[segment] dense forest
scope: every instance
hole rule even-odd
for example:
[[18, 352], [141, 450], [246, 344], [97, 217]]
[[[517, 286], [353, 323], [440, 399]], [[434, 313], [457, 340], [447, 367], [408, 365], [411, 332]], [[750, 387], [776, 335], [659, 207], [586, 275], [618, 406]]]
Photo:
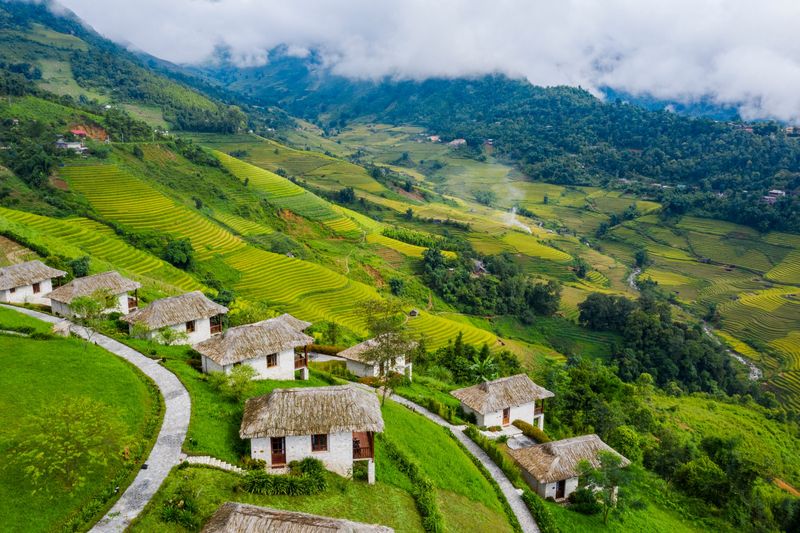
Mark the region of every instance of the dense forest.
[[563, 87], [544, 88], [502, 76], [447, 80], [358, 82], [331, 75], [312, 57], [306, 60], [284, 57], [277, 50], [267, 66], [236, 70], [222, 66], [200, 72], [236, 91], [249, 101], [281, 106], [291, 113], [313, 120], [332, 132], [357, 119], [422, 125], [445, 139], [465, 138], [477, 158], [479, 146], [491, 138], [497, 155], [515, 164], [532, 179], [562, 184], [603, 185], [620, 180], [634, 187], [642, 185], [661, 195], [667, 189], [676, 208], [698, 211], [763, 229], [800, 230], [800, 202], [790, 195], [770, 206], [760, 200], [771, 188], [793, 191], [800, 187], [800, 140], [785, 134], [778, 123], [761, 123], [749, 126], [688, 117], [664, 111], [649, 110], [617, 100], [605, 103], [581, 88]]

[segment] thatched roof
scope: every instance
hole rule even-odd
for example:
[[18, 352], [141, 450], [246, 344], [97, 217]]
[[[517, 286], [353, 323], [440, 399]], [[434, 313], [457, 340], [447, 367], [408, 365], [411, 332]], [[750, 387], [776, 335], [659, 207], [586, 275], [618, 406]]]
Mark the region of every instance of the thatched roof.
[[[376, 338], [372, 338], [337, 353], [337, 355], [346, 359], [363, 363], [370, 363], [367, 356], [369, 351], [374, 348], [379, 342]], [[413, 349], [418, 343], [411, 341], [409, 344], [409, 349]]]
[[27, 262], [0, 268], [0, 290], [5, 290], [30, 285], [54, 278], [66, 275], [66, 272], [52, 268], [37, 260]]
[[312, 323], [301, 320], [287, 313], [285, 313], [275, 318], [284, 322], [288, 326], [297, 331], [303, 331], [312, 325]]
[[227, 308], [214, 302], [198, 291], [193, 291], [182, 295], [165, 298], [153, 301], [147, 307], [136, 310], [123, 317], [122, 320], [129, 323], [140, 323], [151, 329], [156, 329], [166, 326], [171, 326], [194, 320], [213, 317], [220, 314], [227, 313]]
[[259, 322], [230, 328], [222, 334], [197, 344], [192, 347], [221, 366], [236, 363], [262, 355], [270, 354], [314, 343], [313, 338], [287, 325], [290, 321], [282, 317], [278, 317]]
[[451, 394], [460, 400], [464, 405], [477, 412], [483, 414], [494, 412], [510, 407], [531, 403], [535, 400], [553, 397], [553, 393], [536, 384], [525, 373], [507, 377], [452, 391]]
[[518, 463], [524, 469], [540, 482], [549, 483], [579, 476], [578, 466], [580, 462], [587, 461], [595, 467], [600, 467], [599, 453], [604, 451], [616, 454], [620, 457], [622, 466], [628, 466], [630, 461], [607, 445], [595, 433], [578, 437], [541, 444], [526, 448], [515, 449], [508, 449], [509, 453]]
[[378, 399], [375, 393], [363, 389], [355, 385], [348, 385], [306, 388], [277, 389], [267, 395], [251, 398], [246, 402], [240, 432], [240, 438], [275, 437], [294, 435], [307, 435], [354, 431], [365, 431], [382, 432], [384, 425]]
[[68, 304], [78, 297], [90, 296], [99, 290], [107, 289], [112, 294], [116, 295], [132, 291], [141, 287], [140, 283], [125, 278], [115, 271], [111, 271], [103, 273], [74, 279], [68, 283], [54, 290], [45, 296], [53, 300]]
[[347, 520], [326, 517], [293, 511], [281, 510], [239, 503], [227, 502], [221, 506], [206, 524], [202, 531], [204, 533], [327, 533], [335, 532], [340, 533], [393, 533], [393, 529], [385, 526], [364, 524]]

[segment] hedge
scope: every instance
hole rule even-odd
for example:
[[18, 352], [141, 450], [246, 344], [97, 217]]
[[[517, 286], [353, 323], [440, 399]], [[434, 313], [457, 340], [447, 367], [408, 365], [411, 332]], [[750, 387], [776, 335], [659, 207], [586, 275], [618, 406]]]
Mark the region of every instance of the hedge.
[[271, 495], [285, 495], [292, 496], [313, 495], [323, 492], [327, 487], [327, 481], [325, 477], [325, 470], [321, 461], [313, 458], [306, 458], [301, 461], [294, 461], [289, 463], [290, 473], [282, 475], [269, 474], [264, 470], [253, 470], [246, 473], [241, 483], [241, 489], [254, 494]]
[[318, 353], [328, 355], [339, 355], [337, 354], [347, 348], [331, 345], [312, 344], [307, 348], [311, 352]]
[[444, 520], [437, 503], [435, 487], [430, 479], [424, 475], [419, 465], [398, 448], [395, 443], [384, 436], [379, 434], [379, 438], [383, 444], [387, 456], [395, 462], [401, 472], [408, 476], [413, 486], [412, 495], [422, 518], [422, 524], [425, 531], [431, 533], [439, 533], [444, 531]]
[[544, 431], [533, 425], [524, 421], [517, 419], [512, 422], [513, 425], [522, 431], [524, 435], [540, 443], [544, 443], [551, 442], [551, 440]]
[[530, 511], [536, 521], [541, 533], [561, 533], [557, 525], [553, 516], [541, 498], [526, 487], [523, 488], [522, 499]]

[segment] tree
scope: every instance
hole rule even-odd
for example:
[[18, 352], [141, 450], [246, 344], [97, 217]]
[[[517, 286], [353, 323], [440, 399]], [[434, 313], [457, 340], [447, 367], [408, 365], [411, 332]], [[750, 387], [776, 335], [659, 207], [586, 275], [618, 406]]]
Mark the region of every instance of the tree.
[[402, 380], [402, 376], [398, 376], [392, 370], [399, 358], [409, 358], [415, 344], [409, 337], [405, 327], [404, 316], [400, 302], [393, 300], [373, 300], [365, 303], [364, 310], [368, 330], [372, 338], [372, 342], [363, 354], [363, 361], [379, 367], [379, 379], [382, 389], [382, 404], [386, 399]]
[[339, 190], [337, 194], [337, 201], [340, 203], [349, 204], [354, 203], [356, 199], [355, 190], [351, 187], [346, 187]]
[[650, 262], [648, 253], [646, 249], [642, 248], [636, 251], [634, 257], [636, 267], [642, 268], [646, 267]]
[[328, 342], [332, 345], [336, 345], [338, 341], [340, 332], [338, 323], [334, 321], [329, 321], [327, 325], [326, 332], [326, 338]]
[[617, 489], [624, 484], [627, 476], [621, 465], [621, 459], [619, 455], [609, 452], [600, 452], [598, 456], [600, 463], [600, 468], [595, 468], [587, 461], [582, 461], [579, 465], [579, 472], [586, 482], [594, 487], [595, 496], [602, 507], [603, 521], [607, 525], [609, 514], [620, 505], [621, 497]]
[[586, 261], [581, 258], [575, 257], [572, 263], [573, 270], [578, 278], [585, 278], [590, 268]]
[[40, 412], [23, 420], [14, 445], [10, 447], [8, 460], [20, 466], [28, 479], [35, 488], [33, 493], [53, 491], [57, 487], [65, 491], [73, 491], [82, 487], [90, 477], [102, 471], [113, 457], [118, 457], [124, 448], [125, 429], [118, 415], [111, 406], [104, 405], [89, 397], [65, 397], [44, 405]]
[[88, 256], [84, 256], [79, 258], [74, 259], [68, 262], [68, 267], [71, 271], [74, 277], [84, 277], [89, 274], [90, 260]]
[[498, 366], [494, 358], [488, 351], [488, 346], [484, 343], [484, 349], [475, 361], [468, 367], [471, 374], [471, 380], [475, 383], [480, 383], [496, 379], [498, 375]]
[[107, 310], [116, 308], [118, 302], [116, 296], [112, 294], [108, 289], [100, 289], [88, 296], [83, 296], [76, 298], [71, 302], [70, 307], [73, 313], [72, 321], [82, 327], [86, 337], [87, 343], [91, 343], [94, 336], [101, 325], [103, 317]]
[[208, 374], [208, 382], [211, 387], [234, 400], [240, 402], [249, 395], [254, 386], [252, 379], [256, 376], [256, 370], [251, 366], [244, 363], [233, 368], [230, 373], [218, 372], [212, 372]]
[[400, 278], [391, 278], [389, 281], [390, 290], [393, 295], [398, 296], [402, 293], [405, 285], [404, 281]]
[[194, 262], [194, 251], [191, 242], [188, 238], [183, 238], [179, 239], [173, 239], [168, 242], [165, 248], [163, 259], [177, 267], [185, 270], [191, 268]]
[[186, 331], [177, 330], [169, 326], [164, 326], [158, 330], [157, 337], [162, 344], [169, 346], [188, 339], [188, 335]]

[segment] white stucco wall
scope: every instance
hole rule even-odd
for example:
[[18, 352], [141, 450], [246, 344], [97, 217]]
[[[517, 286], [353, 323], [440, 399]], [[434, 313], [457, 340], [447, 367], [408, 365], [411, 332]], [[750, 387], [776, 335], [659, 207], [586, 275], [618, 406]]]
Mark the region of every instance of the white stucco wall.
[[[106, 313], [119, 312], [123, 314], [128, 314], [129, 310], [128, 305], [128, 293], [123, 293], [116, 296], [117, 302], [116, 306], [107, 308], [105, 311]], [[51, 309], [54, 314], [66, 317], [72, 317], [74, 314], [68, 304], [53, 300], [51, 303]]]
[[[267, 360], [266, 355], [263, 355], [242, 361], [242, 364], [246, 364], [253, 367], [257, 373], [254, 379], [294, 380], [295, 376], [294, 361], [294, 349], [289, 349], [279, 353], [277, 359], [278, 365], [273, 367], [267, 367]], [[235, 366], [232, 364], [222, 367], [204, 356], [202, 358], [204, 372], [224, 371], [226, 373], [230, 373]]]
[[0, 302], [9, 303], [28, 303], [48, 305], [50, 302], [48, 298], [43, 298], [43, 295], [52, 291], [52, 280], [48, 279], [39, 283], [40, 287], [38, 293], [34, 293], [33, 289], [33, 285], [26, 285], [15, 288], [13, 294], [10, 289], [0, 291]]
[[[534, 402], [523, 404], [523, 405], [511, 407], [509, 420], [509, 424], [518, 419], [533, 424], [534, 422]], [[477, 425], [490, 427], [493, 426], [502, 426], [503, 417], [502, 416], [502, 410], [487, 413], [482, 416], [479, 414], [475, 415], [479, 422]]]
[[[346, 362], [346, 366], [348, 371], [360, 377], [376, 377], [380, 375], [378, 364], [371, 364], [354, 361], [348, 359]], [[411, 379], [412, 375], [412, 365], [410, 362], [406, 365], [404, 356], [397, 359], [397, 360], [395, 365], [392, 370], [397, 373], [405, 375]]]
[[[177, 342], [174, 344], [195, 344], [208, 339], [212, 336], [211, 333], [210, 318], [201, 318], [195, 320], [195, 331], [188, 334], [188, 338]], [[186, 323], [184, 322], [179, 324], [170, 326], [172, 329], [181, 332], [186, 332]], [[147, 338], [151, 340], [159, 338], [158, 330], [152, 330], [147, 333]], [[129, 332], [133, 332], [133, 325], [129, 325]]]
[[[536, 493], [543, 498], [551, 498], [556, 499], [557, 487], [557, 482], [547, 483], [540, 483], [528, 472], [523, 468], [521, 468], [522, 473], [525, 480], [532, 489]], [[566, 479], [564, 499], [567, 499], [571, 493], [578, 489], [579, 481], [578, 477]]]
[[[328, 434], [328, 452], [311, 452], [311, 435], [295, 436], [289, 436], [285, 437], [287, 463], [307, 457], [313, 457], [322, 461], [327, 469], [343, 476], [352, 476], [353, 460], [352, 432]], [[263, 459], [267, 464], [268, 468], [272, 467], [271, 462], [271, 443], [270, 438], [256, 438], [251, 440], [251, 457], [255, 459]]]

